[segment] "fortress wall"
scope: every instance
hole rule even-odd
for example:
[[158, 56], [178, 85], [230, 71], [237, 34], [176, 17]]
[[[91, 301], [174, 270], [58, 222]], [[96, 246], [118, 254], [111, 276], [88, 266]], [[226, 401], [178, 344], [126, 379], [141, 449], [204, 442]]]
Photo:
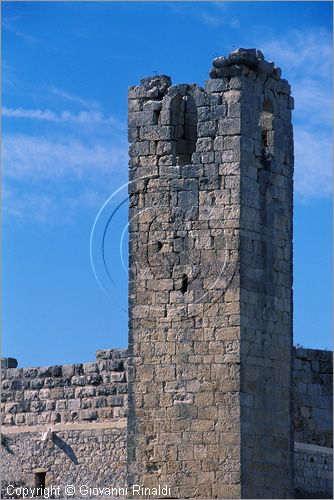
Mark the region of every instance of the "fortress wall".
[[35, 486], [36, 473], [46, 472], [45, 484], [58, 486], [88, 484], [94, 486], [124, 485], [126, 465], [127, 387], [126, 373], [127, 365], [127, 350], [122, 350], [97, 351], [96, 362], [70, 365], [29, 368], [10, 368], [2, 370], [2, 439], [1, 443], [2, 467], [2, 481], [5, 488], [7, 484]]
[[95, 362], [78, 364], [28, 368], [10, 368], [2, 370], [2, 402], [1, 406], [3, 417], [2, 423], [4, 432], [7, 426], [32, 426], [41, 425], [46, 427], [56, 424], [74, 422], [100, 422], [124, 417], [126, 413], [127, 400], [124, 395], [127, 391], [126, 374], [127, 350], [109, 350], [107, 351], [97, 351], [97, 357]]
[[89, 427], [85, 430], [56, 430], [53, 441], [42, 441], [42, 432], [24, 432], [6, 435], [5, 443], [2, 447], [2, 498], [7, 498], [6, 489], [7, 485], [35, 487], [35, 473], [43, 469], [46, 473], [45, 478], [45, 485], [63, 488], [67, 485], [74, 485], [79, 497], [79, 488], [84, 485], [95, 487], [123, 487], [126, 482], [126, 422], [124, 428], [107, 428]]
[[330, 448], [295, 442], [295, 498], [333, 498], [333, 450]]
[[295, 448], [294, 452], [295, 498], [332, 498], [333, 490], [333, 436], [332, 432], [333, 418], [332, 405], [333, 383], [333, 353], [328, 351], [298, 348], [294, 348], [293, 372], [294, 386], [294, 432]]
[[293, 374], [294, 382], [294, 425], [295, 441], [305, 443], [326, 447], [333, 447], [333, 430], [332, 405], [333, 383], [332, 375], [333, 373], [333, 353], [329, 351], [318, 350], [299, 348], [294, 348]]
[[[2, 370], [2, 475], [4, 488], [8, 484], [34, 484], [34, 469], [46, 469], [46, 485], [87, 484], [101, 487], [110, 485], [122, 487], [126, 482], [126, 462], [127, 350], [105, 350], [97, 352], [97, 358], [95, 363], [20, 369], [16, 368]], [[332, 496], [332, 409], [331, 401], [332, 389], [332, 352], [317, 350], [294, 348], [294, 362], [293, 367], [295, 420], [294, 481], [296, 498], [327, 498]], [[51, 427], [54, 431], [53, 438], [42, 441], [42, 435]], [[49, 388], [49, 393], [39, 392]]]

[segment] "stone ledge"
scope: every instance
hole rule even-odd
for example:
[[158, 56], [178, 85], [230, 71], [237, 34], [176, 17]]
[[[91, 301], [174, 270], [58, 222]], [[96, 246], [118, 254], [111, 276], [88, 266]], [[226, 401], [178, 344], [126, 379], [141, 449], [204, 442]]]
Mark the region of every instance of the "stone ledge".
[[306, 443], [296, 442], [295, 440], [294, 445], [295, 452], [296, 451], [306, 451], [314, 453], [322, 453], [333, 454], [333, 449], [329, 447], [325, 447]]
[[50, 430], [55, 433], [59, 432], [70, 431], [100, 430], [105, 429], [125, 429], [127, 426], [127, 418], [120, 418], [120, 419], [112, 421], [96, 423], [74, 423], [66, 424], [44, 425], [29, 426], [19, 427], [7, 427], [2, 424], [2, 434], [6, 435], [41, 432], [42, 433]]
[[293, 349], [294, 349], [295, 357], [299, 359], [308, 360], [312, 361], [313, 360], [318, 360], [331, 361], [333, 358], [333, 351], [328, 350], [316, 349], [295, 346]]

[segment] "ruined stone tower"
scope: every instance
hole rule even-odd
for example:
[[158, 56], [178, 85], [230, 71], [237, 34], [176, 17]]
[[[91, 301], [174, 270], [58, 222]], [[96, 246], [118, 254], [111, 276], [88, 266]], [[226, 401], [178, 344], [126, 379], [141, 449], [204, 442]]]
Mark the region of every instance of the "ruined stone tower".
[[291, 498], [293, 465], [291, 374], [292, 340], [292, 200], [293, 148], [290, 87], [274, 64], [265, 61], [260, 51], [239, 49], [228, 56], [216, 58], [204, 89], [195, 84], [172, 85], [169, 76], [157, 76], [143, 79], [140, 85], [129, 89], [130, 193], [129, 245], [130, 249], [130, 339], [128, 446], [128, 482], [151, 487], [169, 484], [172, 498]]

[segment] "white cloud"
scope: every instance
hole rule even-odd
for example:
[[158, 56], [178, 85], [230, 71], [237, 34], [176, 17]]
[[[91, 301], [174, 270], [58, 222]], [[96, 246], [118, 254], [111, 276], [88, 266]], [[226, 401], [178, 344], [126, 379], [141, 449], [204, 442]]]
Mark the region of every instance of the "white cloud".
[[116, 126], [117, 122], [112, 116], [106, 117], [101, 111], [82, 111], [75, 113], [66, 110], [58, 113], [48, 109], [44, 110], [38, 109], [10, 108], [4, 107], [2, 113], [3, 117], [14, 118], [21, 118], [47, 121], [52, 122], [96, 123], [108, 123]]
[[295, 127], [295, 191], [301, 199], [312, 198], [323, 198], [330, 197], [332, 189], [332, 145], [331, 136], [322, 132], [310, 131], [302, 127]]
[[326, 29], [308, 30], [296, 30], [298, 29], [282, 33], [280, 37], [266, 37], [259, 40], [259, 45], [264, 53], [266, 59], [273, 59], [277, 65], [283, 68], [284, 72], [287, 70], [291, 76], [298, 78], [308, 76], [318, 78], [323, 78], [330, 77], [332, 70], [332, 38], [330, 33]]
[[330, 33], [324, 29], [315, 29], [311, 30], [295, 30], [289, 31], [274, 39], [269, 37], [265, 40], [259, 41], [259, 46], [267, 59], [273, 59], [278, 66], [282, 67], [283, 77], [289, 80], [295, 101], [295, 110], [293, 114], [295, 142], [295, 191], [297, 199], [325, 198], [331, 196], [332, 160], [332, 89], [331, 85], [332, 73], [332, 38]]
[[208, 26], [214, 27], [223, 26], [221, 25], [229, 26], [233, 28], [239, 28], [239, 20], [230, 16], [224, 15], [220, 12], [209, 12], [205, 10], [198, 10], [197, 16], [202, 22]]
[[332, 96], [330, 79], [327, 81], [319, 80], [308, 78], [303, 78], [292, 83], [293, 87], [292, 92], [295, 97], [295, 104], [294, 119], [301, 123], [306, 124], [310, 127], [316, 125], [331, 127], [332, 125], [332, 115], [331, 111], [332, 107]]
[[38, 187], [38, 191], [14, 187], [5, 183], [3, 190], [4, 217], [9, 216], [22, 221], [33, 220], [41, 223], [68, 222], [72, 221], [78, 213], [84, 209], [93, 209], [95, 213], [114, 189], [113, 185], [109, 191], [107, 187], [101, 187], [89, 188], [82, 186], [76, 194], [62, 190], [60, 184], [55, 183], [51, 186], [43, 185]]
[[[88, 108], [77, 112], [66, 110], [57, 112], [51, 109], [10, 108], [4, 107], [2, 113], [5, 120], [29, 120], [34, 122], [35, 134], [19, 133], [4, 133], [2, 151], [4, 184], [3, 191], [4, 217], [28, 218], [42, 222], [71, 220], [78, 213], [86, 208], [99, 208], [112, 191], [125, 181], [127, 174], [128, 152], [125, 124], [97, 109], [100, 105], [94, 101], [88, 101], [53, 87], [48, 91], [59, 97]], [[49, 123], [49, 129], [45, 129], [45, 123]]]
[[67, 175], [78, 177], [100, 173], [109, 174], [123, 168], [127, 163], [127, 145], [125, 139], [119, 139], [117, 143], [111, 144], [96, 141], [90, 145], [79, 139], [69, 139], [65, 141], [46, 139], [42, 137], [19, 134], [5, 135], [3, 139], [3, 169], [5, 177], [20, 180], [37, 180], [58, 178]]
[[84, 208], [98, 208], [113, 191], [126, 180], [128, 159], [127, 152], [127, 142], [125, 138], [119, 137], [110, 142], [94, 141], [90, 144], [81, 139], [71, 138], [62, 141], [47, 139], [43, 137], [20, 134], [4, 135], [2, 152], [3, 158], [3, 197], [4, 215], [25, 218], [29, 217], [41, 221], [68, 220]]
[[[51, 193], [40, 192], [37, 194], [33, 192], [26, 191], [20, 192], [16, 187], [14, 188], [4, 183], [3, 192], [4, 219], [8, 216], [10, 216], [20, 220], [29, 218], [42, 222], [54, 220], [57, 213], [57, 203], [55, 203], [54, 195]], [[59, 200], [58, 202], [58, 208], [59, 206]]]
[[234, 28], [240, 28], [240, 23], [237, 17], [233, 16], [231, 12], [230, 5], [226, 3], [215, 2], [211, 2], [200, 8], [196, 7], [195, 11], [195, 16], [199, 19], [206, 25], [212, 27], [217, 27], [225, 25]]

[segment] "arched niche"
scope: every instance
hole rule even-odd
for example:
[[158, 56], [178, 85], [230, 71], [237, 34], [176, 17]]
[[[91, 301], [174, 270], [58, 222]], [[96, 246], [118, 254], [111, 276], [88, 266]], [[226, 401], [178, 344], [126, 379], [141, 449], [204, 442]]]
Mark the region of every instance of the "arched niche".
[[259, 124], [261, 129], [262, 158], [264, 163], [273, 158], [274, 154], [274, 111], [272, 101], [269, 99], [265, 99], [262, 106], [262, 110], [260, 114]]
[[171, 100], [170, 111], [170, 124], [174, 127], [175, 157], [175, 165], [183, 165], [190, 164], [192, 153], [196, 152], [197, 132], [197, 108], [195, 100], [192, 96], [187, 95], [183, 96], [178, 94]]

